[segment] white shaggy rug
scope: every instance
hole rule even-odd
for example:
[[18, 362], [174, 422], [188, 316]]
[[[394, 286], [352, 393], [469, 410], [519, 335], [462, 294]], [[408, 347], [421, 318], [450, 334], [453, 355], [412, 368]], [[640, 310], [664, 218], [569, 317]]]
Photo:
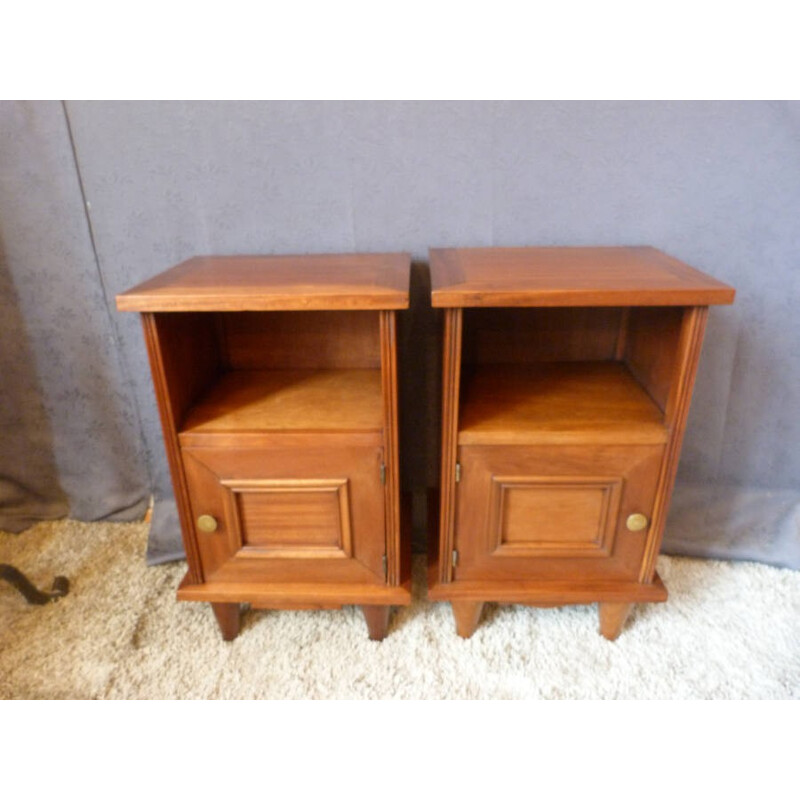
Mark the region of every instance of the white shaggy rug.
[[800, 573], [757, 564], [660, 557], [659, 570], [671, 594], [667, 604], [637, 606], [617, 642], [608, 642], [599, 635], [595, 606], [538, 609], [519, 606], [488, 606], [477, 632], [469, 641], [457, 638], [449, 606], [425, 600], [423, 559], [416, 564], [416, 597], [412, 606], [395, 613], [387, 639], [379, 643], [369, 641], [360, 611], [350, 606], [341, 611], [246, 612], [238, 640], [224, 644], [208, 606], [175, 601], [175, 590], [186, 568], [183, 563], [145, 567], [147, 524], [87, 524], [66, 520], [40, 524], [20, 536], [0, 532], [0, 562], [10, 562], [48, 589], [55, 574], [65, 574], [73, 584], [69, 596], [43, 607], [28, 606], [10, 585], [0, 582], [0, 698], [366, 698], [428, 699], [625, 698], [800, 698]]

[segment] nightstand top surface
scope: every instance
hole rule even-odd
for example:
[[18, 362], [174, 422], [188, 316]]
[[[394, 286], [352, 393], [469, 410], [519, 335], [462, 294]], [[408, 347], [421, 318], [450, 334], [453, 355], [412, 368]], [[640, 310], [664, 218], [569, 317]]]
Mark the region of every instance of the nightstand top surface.
[[432, 305], [436, 307], [527, 306], [614, 306], [703, 305], [732, 303], [735, 293], [733, 288], [652, 247], [526, 247], [506, 248], [431, 249]]
[[368, 254], [245, 256], [203, 256], [190, 259], [117, 296], [117, 308], [122, 311], [160, 312], [171, 311], [249, 311], [272, 310], [400, 309], [408, 307], [409, 293], [410, 256], [402, 253]]

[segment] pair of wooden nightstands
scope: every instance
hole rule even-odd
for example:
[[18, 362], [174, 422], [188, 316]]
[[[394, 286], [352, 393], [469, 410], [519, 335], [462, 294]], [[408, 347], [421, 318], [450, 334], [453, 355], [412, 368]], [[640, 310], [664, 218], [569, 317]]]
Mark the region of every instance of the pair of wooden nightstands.
[[[652, 248], [494, 248], [431, 250], [432, 304], [444, 310], [441, 476], [438, 542], [430, 569], [429, 598], [452, 602], [459, 635], [471, 636], [486, 601], [540, 605], [599, 602], [602, 634], [615, 639], [633, 603], [663, 601], [667, 593], [655, 570], [702, 341], [708, 305], [733, 302], [733, 289]], [[141, 312], [188, 562], [178, 598], [211, 603], [225, 640], [237, 636], [241, 603], [257, 608], [329, 608], [360, 604], [372, 639], [385, 637], [391, 606], [410, 603], [410, 542], [401, 532], [398, 445], [396, 312], [408, 307], [409, 256], [401, 254], [356, 254], [331, 256], [213, 257], [192, 259], [117, 297], [118, 309]]]

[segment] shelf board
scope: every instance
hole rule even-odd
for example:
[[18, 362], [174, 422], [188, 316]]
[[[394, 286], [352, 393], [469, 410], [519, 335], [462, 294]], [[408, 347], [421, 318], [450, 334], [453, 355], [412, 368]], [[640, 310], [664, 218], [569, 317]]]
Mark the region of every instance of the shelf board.
[[582, 443], [613, 444], [652, 444], [666, 442], [668, 434], [660, 409], [621, 362], [604, 361], [600, 362], [560, 362], [535, 365], [503, 365], [481, 366], [472, 376], [464, 375], [458, 436], [458, 445], [499, 444], [559, 444]]
[[179, 434], [183, 444], [188, 444], [212, 434], [316, 433], [323, 432], [350, 433], [382, 433], [382, 417], [381, 373], [379, 369], [322, 369], [318, 370], [235, 370], [224, 374], [199, 403], [189, 411]]

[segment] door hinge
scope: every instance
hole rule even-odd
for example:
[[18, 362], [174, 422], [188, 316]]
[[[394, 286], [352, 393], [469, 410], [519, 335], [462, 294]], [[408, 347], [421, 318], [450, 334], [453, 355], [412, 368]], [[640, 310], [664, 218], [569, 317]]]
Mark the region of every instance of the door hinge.
[[461, 478], [461, 466], [460, 462], [457, 462], [455, 466], [455, 481], [456, 483], [460, 482]]
[[454, 550], [453, 548], [451, 556], [451, 561], [452, 567], [457, 567], [458, 563], [458, 552], [455, 548]]
[[382, 557], [382, 567], [385, 580], [386, 579], [388, 578], [388, 566], [387, 557], [385, 553]]
[[386, 465], [385, 463], [381, 463], [380, 468], [380, 479], [382, 484], [385, 485], [386, 483]]

